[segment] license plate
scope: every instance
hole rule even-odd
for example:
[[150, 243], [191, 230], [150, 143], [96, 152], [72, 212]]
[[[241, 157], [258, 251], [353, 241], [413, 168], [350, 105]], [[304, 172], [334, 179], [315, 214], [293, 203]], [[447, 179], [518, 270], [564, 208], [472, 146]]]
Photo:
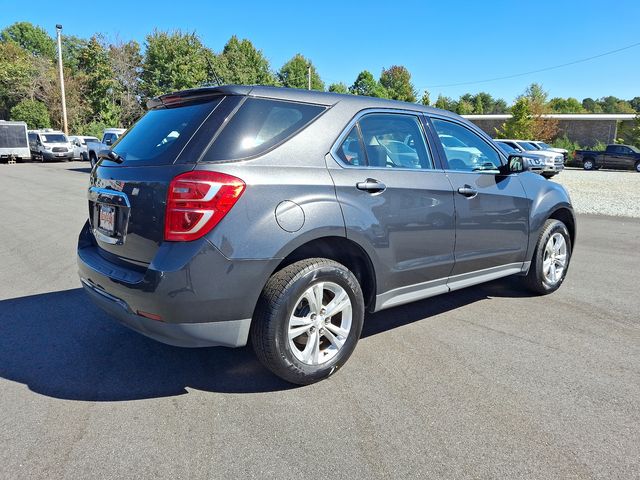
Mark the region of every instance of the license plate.
[[107, 205], [100, 205], [98, 227], [107, 233], [112, 236], [115, 230], [115, 207]]

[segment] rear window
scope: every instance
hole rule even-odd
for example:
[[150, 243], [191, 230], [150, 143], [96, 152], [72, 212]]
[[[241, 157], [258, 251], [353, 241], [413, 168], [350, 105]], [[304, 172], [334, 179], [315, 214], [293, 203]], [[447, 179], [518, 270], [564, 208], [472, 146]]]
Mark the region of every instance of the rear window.
[[204, 156], [203, 161], [235, 160], [250, 157], [261, 154], [273, 147], [285, 141], [316, 118], [325, 108], [321, 106], [274, 100], [268, 99], [248, 98], [232, 118]]
[[181, 106], [167, 107], [151, 110], [146, 114], [114, 144], [113, 150], [124, 159], [125, 163], [138, 162], [143, 162], [147, 164], [166, 164], [173, 163], [185, 145], [207, 116], [220, 102], [221, 97], [213, 101], [194, 103]]

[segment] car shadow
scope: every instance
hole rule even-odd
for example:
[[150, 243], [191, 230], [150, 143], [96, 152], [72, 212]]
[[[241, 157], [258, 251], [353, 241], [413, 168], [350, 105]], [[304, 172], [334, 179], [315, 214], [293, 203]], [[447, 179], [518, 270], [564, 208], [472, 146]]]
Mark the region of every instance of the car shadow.
[[79, 173], [91, 173], [91, 167], [84, 167], [82, 168], [69, 168], [66, 170]]
[[[0, 301], [0, 377], [23, 384], [35, 392], [55, 398], [88, 401], [120, 401], [173, 396], [188, 393], [187, 388], [224, 393], [244, 393], [277, 391], [297, 388], [273, 375], [260, 364], [249, 347], [236, 349], [220, 348], [188, 349], [168, 346], [147, 338], [115, 322], [90, 302], [79, 288]], [[440, 314], [464, 305], [496, 296], [527, 296], [504, 282], [492, 283], [447, 294], [366, 316], [363, 338]]]

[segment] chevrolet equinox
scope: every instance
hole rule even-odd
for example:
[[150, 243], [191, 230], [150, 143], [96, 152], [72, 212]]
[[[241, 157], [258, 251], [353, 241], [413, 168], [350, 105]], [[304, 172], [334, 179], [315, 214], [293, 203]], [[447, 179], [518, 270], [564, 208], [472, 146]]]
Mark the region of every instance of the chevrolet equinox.
[[[345, 364], [357, 344], [366, 314], [511, 275], [518, 275], [535, 293], [548, 294], [559, 288], [566, 275], [576, 235], [575, 216], [565, 188], [530, 171], [525, 154], [506, 156], [484, 132], [455, 114], [419, 105], [374, 98], [272, 87], [226, 86], [201, 88], [164, 95], [148, 102], [148, 112], [100, 157], [89, 178], [88, 219], [78, 238], [79, 276], [86, 292], [96, 304], [128, 327], [167, 344], [189, 347], [252, 345], [258, 358], [270, 371], [292, 383], [307, 384], [326, 378]], [[451, 148], [440, 139], [452, 137], [461, 148]]]

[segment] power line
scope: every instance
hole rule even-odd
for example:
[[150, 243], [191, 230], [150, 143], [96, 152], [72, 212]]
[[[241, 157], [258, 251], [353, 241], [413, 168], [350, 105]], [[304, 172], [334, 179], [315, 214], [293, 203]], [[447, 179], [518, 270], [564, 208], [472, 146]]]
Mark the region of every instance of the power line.
[[521, 73], [486, 79], [482, 80], [448, 84], [432, 85], [421, 88], [441, 88], [448, 87], [469, 85], [492, 82], [500, 80], [509, 79], [547, 71], [589, 61], [598, 58], [609, 55], [639, 46], [640, 42], [638, 42], [633, 44], [603, 53], [589, 57], [561, 64]]

